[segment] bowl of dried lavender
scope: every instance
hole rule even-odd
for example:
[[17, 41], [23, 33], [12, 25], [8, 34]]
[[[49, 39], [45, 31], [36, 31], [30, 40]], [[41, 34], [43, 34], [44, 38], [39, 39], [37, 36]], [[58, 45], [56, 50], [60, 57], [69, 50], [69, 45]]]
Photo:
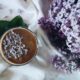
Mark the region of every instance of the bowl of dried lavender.
[[25, 28], [17, 27], [15, 28], [13, 28], [7, 31], [2, 35], [1, 39], [0, 48], [0, 52], [3, 59], [8, 63], [14, 65], [20, 65], [28, 63], [37, 53], [37, 40], [35, 35], [29, 30]]

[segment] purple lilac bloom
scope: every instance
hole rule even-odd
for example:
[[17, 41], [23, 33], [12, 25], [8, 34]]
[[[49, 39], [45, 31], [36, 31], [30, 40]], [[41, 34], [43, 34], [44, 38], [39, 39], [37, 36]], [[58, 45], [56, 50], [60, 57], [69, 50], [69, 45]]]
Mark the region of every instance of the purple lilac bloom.
[[41, 27], [44, 31], [48, 37], [52, 45], [56, 47], [57, 50], [61, 50], [61, 51], [60, 55], [61, 53], [65, 58], [67, 61], [67, 62], [62, 58], [57, 55], [54, 57], [53, 58], [51, 62], [52, 62], [53, 66], [57, 69], [62, 69], [63, 71], [63, 67], [66, 71], [67, 70], [71, 71], [75, 69], [71, 67], [75, 67], [72, 65], [75, 64], [76, 69], [79, 69], [80, 67], [80, 0], [53, 0], [50, 6], [50, 8], [48, 12], [48, 18], [44, 18], [46, 17], [40, 19], [39, 22], [41, 26]]

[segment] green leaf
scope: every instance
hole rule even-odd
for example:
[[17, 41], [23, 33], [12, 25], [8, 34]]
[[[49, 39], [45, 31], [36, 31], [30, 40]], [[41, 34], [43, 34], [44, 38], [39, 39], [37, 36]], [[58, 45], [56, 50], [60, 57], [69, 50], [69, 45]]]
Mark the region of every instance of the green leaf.
[[17, 16], [11, 20], [9, 24], [10, 28], [15, 27], [20, 27], [18, 26], [27, 27], [27, 26], [24, 22], [21, 16]]
[[21, 16], [16, 16], [16, 17], [11, 20], [12, 21], [0, 20], [0, 38], [2, 36], [4, 32], [12, 28], [19, 27], [28, 28], [28, 25], [24, 23], [24, 22]]
[[9, 25], [9, 21], [6, 21], [0, 20], [0, 38], [2, 34], [7, 30], [9, 26], [7, 25]]

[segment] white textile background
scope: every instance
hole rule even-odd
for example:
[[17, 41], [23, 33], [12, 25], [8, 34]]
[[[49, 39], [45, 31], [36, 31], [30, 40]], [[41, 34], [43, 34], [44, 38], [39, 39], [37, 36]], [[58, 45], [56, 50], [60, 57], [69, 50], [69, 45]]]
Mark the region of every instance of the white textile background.
[[[36, 61], [35, 57], [30, 63], [23, 66], [14, 66], [10, 68], [1, 76], [0, 75], [0, 80], [80, 80], [80, 75], [79, 71], [75, 72], [72, 74], [66, 74], [68, 75], [64, 74], [64, 75], [57, 72], [58, 71], [53, 70], [53, 69], [47, 62], [48, 56], [49, 58], [50, 53], [52, 53], [52, 51], [50, 51], [44, 43], [43, 40], [42, 42], [40, 37], [38, 38], [40, 46], [39, 44], [40, 47], [39, 50], [37, 57], [36, 55], [38, 61]], [[47, 10], [49, 7], [50, 0], [0, 0], [0, 19], [3, 20], [1, 19], [6, 20], [10, 20], [16, 16], [17, 15], [18, 15], [22, 16], [25, 22], [25, 23], [29, 24], [29, 29], [31, 29], [34, 33], [37, 29], [39, 31], [38, 27], [39, 27], [37, 23], [38, 23], [38, 19], [43, 16], [43, 12], [45, 16], [46, 14], [47, 16], [46, 12], [47, 14]], [[5, 66], [5, 64], [4, 66], [1, 59], [0, 62], [0, 70], [2, 70]]]

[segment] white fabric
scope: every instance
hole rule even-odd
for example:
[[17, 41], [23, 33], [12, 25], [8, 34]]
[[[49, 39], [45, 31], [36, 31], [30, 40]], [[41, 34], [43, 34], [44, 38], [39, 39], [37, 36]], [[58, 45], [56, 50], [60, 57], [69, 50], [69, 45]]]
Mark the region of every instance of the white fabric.
[[[41, 38], [42, 37], [39, 37], [40, 34], [38, 34], [39, 41], [39, 49], [38, 53], [36, 57], [36, 60], [35, 58], [29, 63], [23, 66], [13, 66], [8, 69], [4, 74], [0, 76], [0, 80], [80, 80], [80, 73], [79, 71], [75, 72], [72, 74], [64, 74], [64, 75], [59, 73], [52, 68], [53, 67], [49, 65], [47, 61], [51, 53], [56, 53], [54, 52], [49, 49], [48, 48], [44, 43]], [[26, 23], [29, 24], [29, 29], [30, 29], [35, 32], [38, 28], [38, 32], [39, 31], [38, 27], [40, 26], [36, 23], [38, 23], [38, 19], [44, 15], [45, 14], [45, 16], [47, 12], [46, 12], [49, 6], [50, 0], [33, 0], [33, 3], [32, 0], [0, 0], [0, 19], [3, 20], [1, 19], [6, 20], [10, 20], [16, 16], [17, 15], [21, 15]], [[5, 68], [6, 65], [3, 65], [3, 61], [1, 59], [0, 62], [0, 71]], [[45, 6], [47, 7], [44, 7]], [[44, 11], [44, 14], [43, 13]]]

